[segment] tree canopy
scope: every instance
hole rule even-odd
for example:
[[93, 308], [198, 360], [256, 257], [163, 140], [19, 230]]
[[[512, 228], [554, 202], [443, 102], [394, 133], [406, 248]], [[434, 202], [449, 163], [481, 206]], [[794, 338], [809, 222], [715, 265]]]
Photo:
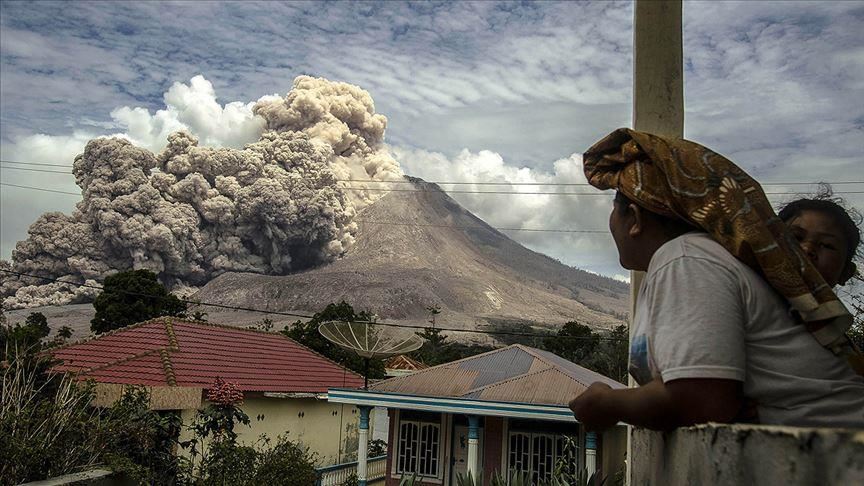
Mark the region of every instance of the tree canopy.
[[[313, 315], [311, 319], [305, 322], [299, 320], [284, 328], [281, 332], [285, 335], [357, 373], [364, 374], [366, 369], [365, 359], [332, 343], [321, 335], [318, 328], [321, 323], [337, 320], [348, 321], [375, 321], [375, 315], [368, 311], [355, 312], [352, 306], [344, 301], [337, 304], [331, 303], [324, 310]], [[376, 379], [385, 377], [383, 360], [373, 359], [369, 363], [369, 369], [368, 378]]]
[[161, 316], [184, 316], [187, 307], [185, 303], [167, 291], [154, 274], [148, 270], [131, 270], [111, 275], [105, 279], [102, 292], [93, 303], [96, 313], [91, 322], [91, 330], [98, 334]]

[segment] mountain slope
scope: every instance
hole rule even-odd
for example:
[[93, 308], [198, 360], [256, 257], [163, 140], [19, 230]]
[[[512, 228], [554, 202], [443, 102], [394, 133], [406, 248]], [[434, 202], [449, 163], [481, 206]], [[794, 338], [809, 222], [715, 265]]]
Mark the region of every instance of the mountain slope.
[[367, 309], [387, 319], [420, 321], [428, 315], [426, 307], [437, 304], [442, 309], [436, 321], [448, 327], [474, 328], [485, 322], [517, 321], [549, 325], [556, 325], [574, 319], [596, 327], [609, 327], [620, 323], [619, 318], [627, 312], [627, 285], [564, 265], [555, 260], [525, 248], [494, 229], [459, 205], [436, 186], [416, 179], [410, 179], [418, 192], [390, 192], [360, 213], [356, 218], [360, 226], [354, 246], [339, 261], [305, 272], [284, 276], [232, 273], [221, 275], [202, 288], [197, 295], [200, 300], [273, 310], [314, 312], [333, 302], [345, 300], [358, 309]]

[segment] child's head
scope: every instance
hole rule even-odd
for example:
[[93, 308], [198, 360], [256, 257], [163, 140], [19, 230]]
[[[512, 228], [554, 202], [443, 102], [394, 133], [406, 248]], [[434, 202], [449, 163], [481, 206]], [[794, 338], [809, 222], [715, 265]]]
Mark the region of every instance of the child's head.
[[846, 211], [841, 202], [832, 198], [830, 188], [825, 187], [819, 197], [799, 199], [785, 205], [778, 213], [779, 217], [790, 226], [790, 230], [827, 283], [832, 286], [845, 284], [856, 272], [856, 266], [853, 260], [856, 256], [861, 237], [860, 230], [853, 217], [860, 218], [856, 211]]

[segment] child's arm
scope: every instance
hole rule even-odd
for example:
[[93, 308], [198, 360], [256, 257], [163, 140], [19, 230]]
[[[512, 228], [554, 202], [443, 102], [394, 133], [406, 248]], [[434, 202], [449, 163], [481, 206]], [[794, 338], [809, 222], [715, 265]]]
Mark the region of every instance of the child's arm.
[[709, 422], [731, 422], [741, 407], [741, 382], [727, 379], [678, 379], [664, 384], [659, 378], [641, 387], [615, 390], [602, 383], [596, 382], [569, 404], [577, 419], [590, 430], [603, 430], [619, 422], [625, 422], [636, 426], [659, 430], [667, 430], [677, 427]]

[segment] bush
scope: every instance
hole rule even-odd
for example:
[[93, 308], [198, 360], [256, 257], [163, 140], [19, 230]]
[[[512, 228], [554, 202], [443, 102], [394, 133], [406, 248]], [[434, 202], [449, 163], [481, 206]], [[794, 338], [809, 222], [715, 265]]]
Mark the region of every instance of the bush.
[[112, 409], [99, 409], [89, 405], [94, 397], [93, 384], [78, 382], [71, 376], [47, 373], [52, 361], [34, 352], [18, 352], [9, 355], [8, 365], [2, 370], [2, 396], [0, 400], [0, 484], [17, 484], [76, 472], [98, 465], [105, 465], [143, 484], [166, 484], [173, 478], [174, 460], [171, 450], [176, 423], [171, 417], [164, 417], [148, 409], [149, 398], [143, 390], [130, 389]]
[[315, 455], [309, 452], [309, 450], [296, 443], [291, 441], [285, 436], [279, 436], [274, 447], [259, 452], [258, 464], [252, 484], [281, 484], [287, 486], [305, 486], [315, 484], [316, 479], [315, 460]]
[[189, 428], [194, 434], [192, 439], [180, 445], [189, 450], [190, 458], [181, 460], [180, 479], [182, 483], [197, 485], [243, 485], [278, 484], [289, 486], [303, 486], [314, 484], [316, 479], [315, 456], [307, 449], [283, 436], [278, 436], [275, 445], [270, 446], [270, 439], [265, 436], [261, 437], [255, 447], [237, 444], [236, 425], [249, 425], [249, 417], [238, 407], [243, 401], [243, 393], [234, 385], [218, 378], [206, 396], [211, 404], [199, 412]]

